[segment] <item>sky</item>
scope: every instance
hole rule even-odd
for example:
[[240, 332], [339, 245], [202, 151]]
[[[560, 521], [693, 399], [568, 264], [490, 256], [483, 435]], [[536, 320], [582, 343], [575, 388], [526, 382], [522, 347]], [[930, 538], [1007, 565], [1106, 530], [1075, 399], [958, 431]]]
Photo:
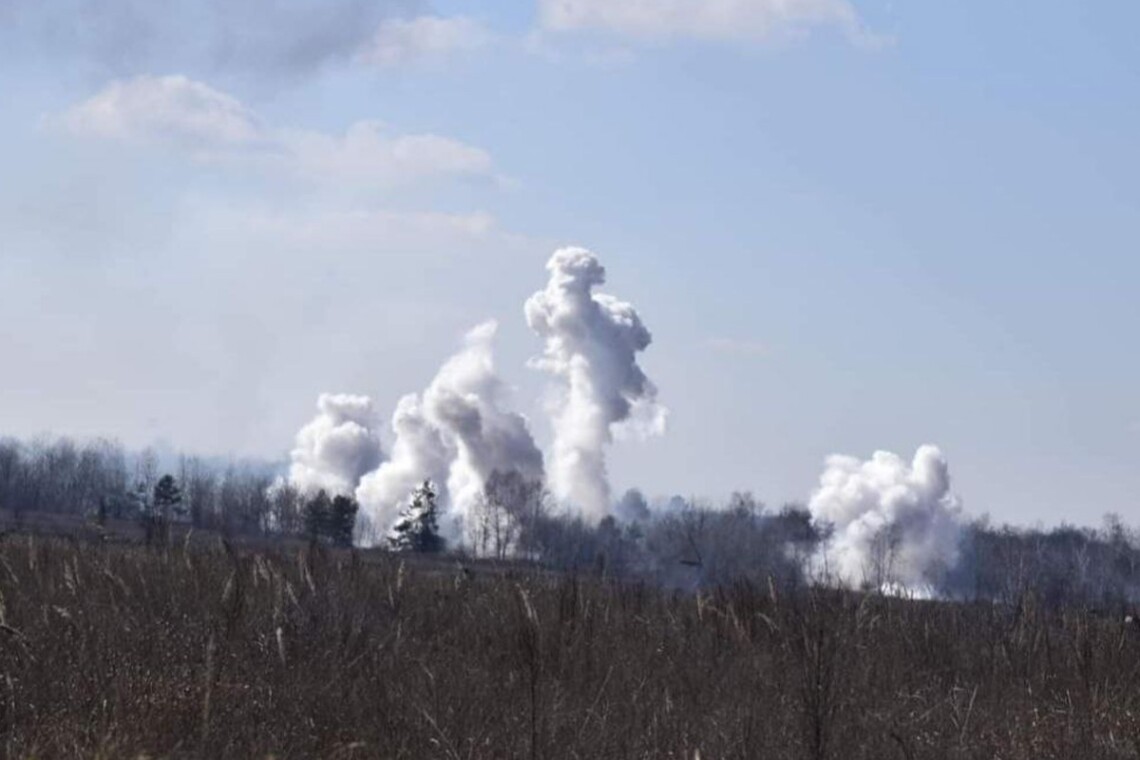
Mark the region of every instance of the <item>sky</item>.
[[547, 378], [526, 365], [543, 347], [523, 318], [523, 301], [545, 284], [545, 262], [560, 245], [584, 245], [607, 266], [606, 291], [634, 304], [654, 338], [640, 361], [670, 412], [665, 435], [615, 444], [608, 463], [615, 488], [718, 499], [745, 489], [771, 505], [810, 497], [828, 455], [941, 446], [965, 510], [1018, 524], [1095, 523], [1108, 511], [1140, 524], [1140, 373], [1137, 239], [1140, 113], [1140, 5], [1133, 3], [916, 3], [887, 0], [525, 0], [488, 4], [410, 0], [171, 0], [0, 0], [0, 435], [113, 436], [136, 448], [158, 441], [192, 452], [284, 459], [322, 391], [368, 393], [383, 411], [427, 383], [473, 325], [498, 319], [497, 365], [542, 444], [551, 438], [543, 404]]

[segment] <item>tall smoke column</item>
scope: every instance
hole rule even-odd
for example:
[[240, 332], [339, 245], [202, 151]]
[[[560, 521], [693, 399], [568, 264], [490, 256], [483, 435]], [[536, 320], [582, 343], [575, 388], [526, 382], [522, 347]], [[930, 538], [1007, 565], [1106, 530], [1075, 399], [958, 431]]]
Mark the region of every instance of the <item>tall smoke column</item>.
[[515, 471], [528, 481], [541, 481], [543, 477], [543, 458], [522, 415], [502, 410], [507, 390], [496, 371], [493, 359], [493, 341], [497, 331], [497, 323], [489, 320], [471, 330], [465, 337], [464, 349], [446, 362], [423, 396], [429, 417], [444, 433], [457, 451], [450, 469], [447, 485], [453, 514], [461, 519], [466, 516], [481, 494], [488, 477], [496, 470], [505, 473]]
[[528, 326], [546, 340], [543, 356], [532, 361], [532, 366], [547, 371], [564, 382], [551, 408], [554, 433], [551, 479], [555, 496], [581, 509], [587, 516], [597, 520], [609, 513], [611, 500], [604, 453], [615, 432], [625, 427], [647, 435], [663, 431], [666, 412], [656, 401], [656, 388], [638, 365], [635, 356], [651, 344], [651, 336], [632, 305], [593, 290], [605, 282], [605, 270], [593, 252], [572, 246], [557, 250], [546, 265], [551, 277], [545, 289], [532, 295], [524, 305]]
[[352, 494], [363, 475], [377, 467], [382, 460], [382, 448], [377, 432], [378, 419], [371, 400], [366, 396], [339, 394], [321, 394], [317, 401], [318, 415], [297, 433], [288, 476], [289, 483], [302, 492], [313, 492], [322, 489], [332, 494]]
[[376, 526], [388, 526], [393, 522], [415, 486], [427, 478], [435, 482], [440, 503], [448, 509], [450, 518], [442, 525], [454, 538], [492, 471], [516, 471], [528, 480], [542, 480], [543, 458], [530, 433], [524, 417], [501, 409], [506, 390], [494, 367], [492, 345], [498, 326], [490, 320], [467, 333], [462, 350], [445, 362], [423, 394], [411, 394], [401, 399], [393, 419], [394, 442], [391, 459], [363, 478], [355, 495]]
[[821, 527], [830, 526], [834, 531], [815, 560], [817, 570], [825, 569], [843, 584], [856, 587], [868, 582], [890, 590], [926, 595], [940, 573], [952, 568], [958, 560], [961, 511], [959, 499], [951, 493], [948, 465], [940, 449], [929, 444], [919, 448], [910, 464], [894, 453], [878, 451], [867, 461], [839, 455], [829, 457], [818, 488], [808, 504], [814, 522]]

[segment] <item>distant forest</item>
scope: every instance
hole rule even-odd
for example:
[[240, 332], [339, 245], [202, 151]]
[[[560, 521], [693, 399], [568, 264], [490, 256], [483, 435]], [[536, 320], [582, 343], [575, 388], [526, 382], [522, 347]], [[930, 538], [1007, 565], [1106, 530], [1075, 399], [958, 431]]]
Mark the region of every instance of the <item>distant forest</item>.
[[[540, 483], [523, 483], [514, 473], [489, 479], [478, 514], [469, 519], [461, 538], [446, 545], [433, 522], [449, 519], [420, 503], [406, 511], [396, 527], [371, 525], [351, 499], [330, 494], [302, 495], [278, 478], [277, 467], [263, 463], [238, 463], [183, 456], [161, 461], [155, 451], [129, 452], [118, 443], [102, 439], [80, 443], [64, 437], [29, 441], [0, 438], [0, 510], [6, 531], [69, 530], [81, 525], [149, 541], [170, 540], [173, 531], [184, 536], [189, 530], [257, 540], [299, 539], [346, 546], [355, 544], [397, 551], [449, 551], [457, 557], [530, 563], [548, 569], [651, 582], [670, 588], [700, 589], [746, 581], [782, 589], [804, 586], [821, 579], [811, 560], [829, 531], [797, 503], [770, 508], [747, 493], [735, 493], [724, 505], [676, 497], [652, 510], [640, 492], [631, 489], [615, 503], [614, 515], [592, 525], [555, 507]], [[1116, 612], [1126, 610], [1140, 595], [1140, 533], [1110, 513], [1099, 528], [1064, 525], [1052, 529], [994, 526], [985, 516], [968, 523], [962, 532], [959, 562], [931, 580], [930, 588], [942, 597], [1020, 603], [1028, 594], [1047, 605], [1083, 604]], [[883, 537], [881, 555], [865, 570], [865, 589], [890, 588], [892, 549], [890, 535]], [[413, 537], [429, 517], [434, 538]]]

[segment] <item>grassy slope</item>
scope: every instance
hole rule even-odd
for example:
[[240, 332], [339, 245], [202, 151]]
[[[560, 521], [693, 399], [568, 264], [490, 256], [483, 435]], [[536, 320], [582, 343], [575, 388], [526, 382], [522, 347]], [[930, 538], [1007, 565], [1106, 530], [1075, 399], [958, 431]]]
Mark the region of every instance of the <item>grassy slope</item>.
[[1140, 747], [1140, 640], [1113, 621], [1079, 611], [1047, 614], [1028, 603], [1019, 610], [905, 601], [814, 591], [772, 599], [766, 590], [738, 587], [702, 597], [590, 580], [511, 571], [467, 574], [450, 565], [346, 553], [208, 548], [161, 550], [9, 535], [0, 544], [0, 747], [15, 756], [391, 757], [424, 758], [582, 757], [705, 758], [1135, 757]]

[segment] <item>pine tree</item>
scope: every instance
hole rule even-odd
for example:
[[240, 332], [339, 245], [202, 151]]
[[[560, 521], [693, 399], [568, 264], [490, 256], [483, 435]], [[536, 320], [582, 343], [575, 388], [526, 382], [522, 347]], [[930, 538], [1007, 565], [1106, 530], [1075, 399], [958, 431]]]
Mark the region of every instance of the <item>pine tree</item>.
[[445, 543], [438, 530], [438, 510], [435, 493], [430, 482], [426, 481], [412, 492], [410, 505], [403, 510], [389, 534], [388, 539], [391, 548], [395, 551], [411, 551], [419, 553], [435, 553], [444, 550]]
[[140, 522], [145, 532], [145, 540], [148, 546], [153, 543], [168, 544], [170, 539], [171, 514], [182, 502], [181, 492], [173, 476], [168, 474], [158, 479], [148, 495], [146, 484], [147, 480], [140, 479], [136, 489], [135, 498], [138, 504]]
[[329, 537], [334, 545], [345, 547], [351, 547], [353, 542], [353, 534], [356, 518], [359, 508], [358, 503], [352, 498], [342, 495], [338, 495], [332, 500], [327, 527]]
[[168, 522], [172, 514], [180, 514], [180, 507], [183, 501], [181, 491], [173, 475], [166, 474], [160, 479], [154, 487], [152, 504], [155, 516]]
[[327, 535], [329, 523], [332, 512], [332, 504], [326, 492], [322, 489], [318, 491], [316, 495], [307, 501], [304, 507], [304, 522], [306, 534], [312, 539], [316, 540]]

